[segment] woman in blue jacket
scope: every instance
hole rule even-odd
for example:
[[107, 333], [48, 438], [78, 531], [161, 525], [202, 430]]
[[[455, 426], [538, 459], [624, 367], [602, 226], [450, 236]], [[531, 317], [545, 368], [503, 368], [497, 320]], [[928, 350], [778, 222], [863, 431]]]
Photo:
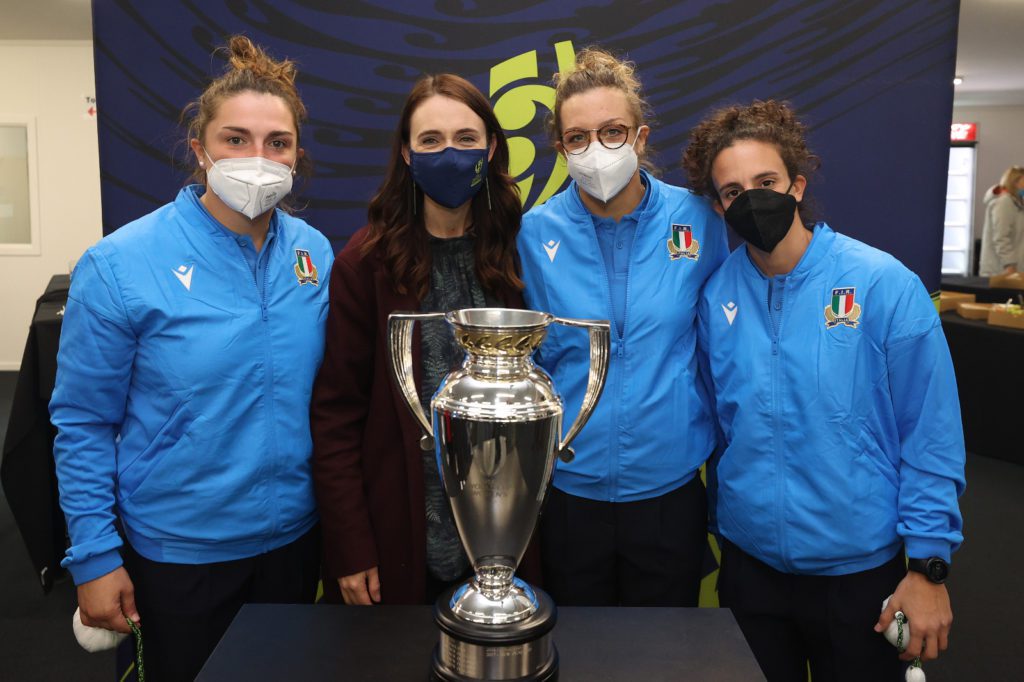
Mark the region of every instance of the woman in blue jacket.
[[[734, 251], [706, 286], [700, 302], [700, 336], [724, 441], [717, 465], [717, 526], [723, 540], [719, 593], [722, 605], [730, 606], [769, 680], [804, 680], [809, 659], [813, 680], [897, 680], [902, 674], [898, 654], [879, 633], [901, 609], [912, 624], [905, 658], [935, 658], [946, 646], [952, 614], [944, 582], [952, 553], [962, 541], [958, 496], [964, 488], [964, 447], [953, 367], [936, 310], [918, 277], [890, 255], [806, 220], [806, 187], [816, 159], [806, 147], [804, 127], [786, 105], [770, 101], [716, 111], [693, 130], [683, 161], [694, 189], [707, 195], [747, 246]], [[880, 603], [894, 592], [891, 602], [879, 618]]]
[[183, 188], [173, 202], [117, 230], [84, 253], [74, 272], [62, 332], [51, 415], [58, 432], [54, 448], [61, 500], [71, 541], [64, 564], [76, 583], [83, 624], [127, 633], [127, 618], [139, 622], [145, 635], [146, 667], [152, 679], [192, 680], [243, 602], [311, 602], [315, 595], [320, 560], [310, 465], [311, 443], [308, 414], [311, 386], [321, 359], [332, 251], [324, 235], [275, 206], [288, 197], [294, 176], [310, 167], [300, 145], [300, 127], [307, 114], [294, 84], [296, 72], [291, 61], [274, 61], [245, 37], [233, 37], [228, 48], [229, 66], [186, 110], [197, 183]]
[[[706, 494], [698, 471], [716, 444], [708, 397], [696, 379], [696, 302], [705, 281], [727, 255], [724, 225], [707, 200], [687, 190], [665, 184], [640, 167], [649, 134], [648, 113], [633, 66], [595, 48], [579, 53], [574, 70], [558, 76], [552, 125], [556, 148], [565, 158], [572, 181], [565, 190], [526, 214], [517, 244], [523, 265], [526, 303], [532, 308], [567, 317], [607, 319], [612, 323], [611, 361], [606, 386], [594, 414], [574, 442], [575, 460], [557, 464], [552, 492], [540, 523], [545, 586], [559, 604], [696, 606], [707, 533]], [[537, 356], [566, 401], [568, 424], [584, 395], [589, 360], [588, 337], [578, 329], [552, 327]]]

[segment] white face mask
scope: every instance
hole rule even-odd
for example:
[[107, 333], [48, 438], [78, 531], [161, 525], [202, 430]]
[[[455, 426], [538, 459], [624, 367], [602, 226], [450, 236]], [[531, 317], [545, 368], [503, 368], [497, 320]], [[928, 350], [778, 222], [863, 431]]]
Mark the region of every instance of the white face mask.
[[[592, 141], [588, 148], [581, 154], [567, 154], [568, 173], [584, 191], [604, 203], [617, 195], [628, 183], [638, 168], [638, 158], [634, 149], [636, 139], [630, 144], [625, 144], [617, 149], [611, 150], [605, 147], [597, 141]], [[639, 131], [646, 126], [641, 126], [636, 133], [639, 138]]]
[[228, 207], [247, 216], [250, 220], [269, 211], [292, 190], [292, 172], [294, 168], [262, 157], [224, 158], [214, 162], [204, 148], [204, 153], [212, 166], [207, 171], [207, 180], [209, 187]]

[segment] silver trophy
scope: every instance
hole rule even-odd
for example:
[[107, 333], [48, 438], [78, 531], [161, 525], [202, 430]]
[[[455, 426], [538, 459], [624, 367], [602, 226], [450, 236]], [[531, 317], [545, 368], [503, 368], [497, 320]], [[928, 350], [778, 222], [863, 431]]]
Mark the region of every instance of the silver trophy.
[[[440, 313], [396, 313], [389, 316], [389, 347], [394, 375], [409, 407], [425, 432], [420, 444], [426, 450], [433, 450], [460, 537], [476, 575], [439, 597], [434, 614], [442, 633], [433, 657], [433, 678], [446, 681], [489, 680], [553, 680], [557, 678], [557, 653], [550, 635], [557, 616], [552, 598], [513, 575], [530, 540], [551, 481], [556, 455], [567, 462], [573, 457], [569, 444], [589, 419], [603, 389], [608, 368], [609, 322], [564, 319], [545, 313], [526, 310], [483, 308]], [[533, 363], [531, 355], [544, 339], [552, 322], [589, 330], [590, 360], [588, 383], [579, 414], [562, 441], [563, 402], [547, 374]], [[431, 402], [432, 421], [428, 419], [421, 406], [413, 377], [412, 330], [415, 321], [446, 319], [467, 356], [461, 367], [447, 374]]]

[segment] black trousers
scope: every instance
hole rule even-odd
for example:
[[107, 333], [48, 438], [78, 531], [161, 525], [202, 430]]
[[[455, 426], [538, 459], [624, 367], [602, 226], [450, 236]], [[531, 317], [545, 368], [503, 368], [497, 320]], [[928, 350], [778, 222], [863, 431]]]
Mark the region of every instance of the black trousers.
[[147, 682], [190, 681], [194, 679], [239, 610], [244, 603], [312, 603], [315, 599], [319, 574], [320, 542], [319, 525], [295, 541], [268, 553], [245, 559], [207, 564], [178, 564], [155, 562], [141, 556], [126, 543], [124, 549], [125, 567], [134, 585], [144, 644], [144, 661]]
[[731, 608], [746, 639], [769, 682], [806, 682], [809, 662], [813, 682], [894, 682], [903, 680], [906, 664], [899, 660], [897, 650], [873, 629], [881, 610], [881, 602], [893, 592], [907, 572], [902, 551], [878, 568], [846, 575], [834, 576], [795, 575], [780, 572], [744, 552], [727, 540], [723, 540], [718, 588], [721, 606]]
[[703, 482], [696, 476], [689, 483], [659, 497], [633, 502], [616, 503], [591, 500], [552, 489], [541, 519], [541, 547], [544, 587], [559, 605], [586, 606], [697, 606], [703, 559], [707, 542], [707, 497]]

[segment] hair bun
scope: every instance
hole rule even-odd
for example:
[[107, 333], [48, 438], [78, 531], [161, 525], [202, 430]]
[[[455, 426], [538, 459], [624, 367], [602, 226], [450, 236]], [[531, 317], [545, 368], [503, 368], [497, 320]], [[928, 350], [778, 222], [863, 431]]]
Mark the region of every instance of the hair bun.
[[589, 47], [580, 51], [577, 56], [576, 65], [577, 70], [592, 72], [610, 71], [625, 82], [633, 78], [636, 70], [633, 62], [624, 59], [620, 60], [605, 49], [594, 47]]
[[233, 69], [241, 71], [246, 70], [252, 72], [254, 76], [282, 80], [294, 86], [297, 71], [293, 61], [286, 59], [278, 61], [273, 59], [261, 48], [256, 45], [247, 37], [243, 35], [235, 35], [230, 38], [227, 47], [229, 64]]

